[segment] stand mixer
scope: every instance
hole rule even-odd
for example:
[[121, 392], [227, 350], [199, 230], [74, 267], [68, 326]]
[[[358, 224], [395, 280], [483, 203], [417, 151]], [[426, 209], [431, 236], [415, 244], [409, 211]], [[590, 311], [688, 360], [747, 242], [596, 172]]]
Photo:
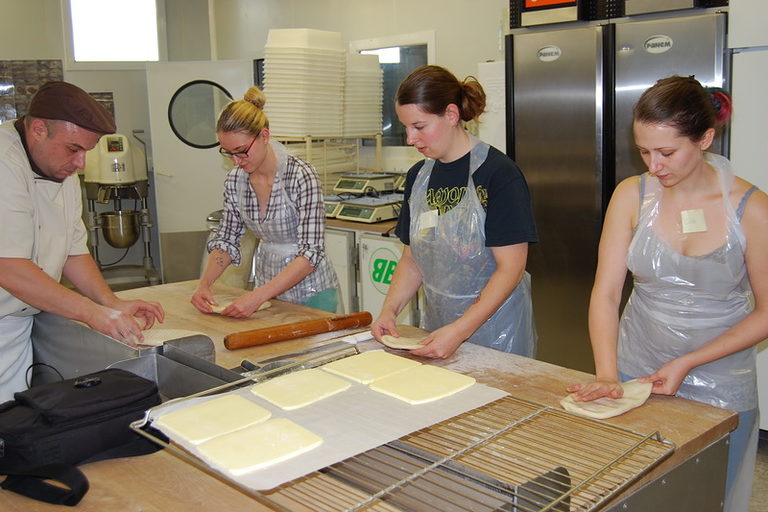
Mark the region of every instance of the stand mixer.
[[[150, 285], [159, 284], [159, 279], [151, 258], [150, 243], [152, 226], [147, 204], [148, 186], [148, 178], [145, 154], [141, 147], [131, 145], [127, 137], [121, 134], [109, 134], [101, 137], [96, 147], [87, 153], [84, 174], [86, 196], [88, 207], [88, 228], [91, 233], [90, 242], [93, 257], [100, 269], [123, 273], [140, 273]], [[99, 250], [99, 232], [111, 247], [127, 250], [141, 238], [144, 248], [143, 265], [105, 265], [100, 261]], [[123, 201], [140, 201], [140, 209], [123, 209]], [[107, 204], [111, 202], [113, 207], [111, 211], [97, 213], [96, 204]]]

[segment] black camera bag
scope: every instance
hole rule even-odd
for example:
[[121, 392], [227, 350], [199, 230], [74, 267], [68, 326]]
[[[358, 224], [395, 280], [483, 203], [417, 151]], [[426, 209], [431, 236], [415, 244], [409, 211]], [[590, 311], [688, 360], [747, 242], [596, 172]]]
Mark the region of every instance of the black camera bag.
[[[0, 474], [8, 475], [0, 487], [44, 502], [75, 506], [88, 490], [88, 480], [75, 465], [110, 458], [147, 454], [159, 450], [159, 446], [133, 431], [128, 425], [143, 416], [146, 410], [161, 403], [156, 383], [121, 369], [108, 369], [80, 377], [37, 386], [14, 394], [14, 399], [0, 405]], [[68, 489], [47, 483], [46, 479], [58, 480], [66, 485]]]

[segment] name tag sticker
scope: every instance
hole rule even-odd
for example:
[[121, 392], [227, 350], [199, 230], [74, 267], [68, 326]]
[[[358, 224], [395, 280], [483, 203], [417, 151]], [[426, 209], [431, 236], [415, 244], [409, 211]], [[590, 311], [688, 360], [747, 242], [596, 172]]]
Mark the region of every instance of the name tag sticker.
[[694, 233], [707, 231], [706, 221], [703, 209], [693, 209], [691, 210], [685, 210], [681, 211], [682, 232], [685, 233]]
[[419, 220], [419, 225], [420, 229], [427, 229], [435, 227], [437, 225], [438, 215], [438, 210], [430, 210], [421, 214]]

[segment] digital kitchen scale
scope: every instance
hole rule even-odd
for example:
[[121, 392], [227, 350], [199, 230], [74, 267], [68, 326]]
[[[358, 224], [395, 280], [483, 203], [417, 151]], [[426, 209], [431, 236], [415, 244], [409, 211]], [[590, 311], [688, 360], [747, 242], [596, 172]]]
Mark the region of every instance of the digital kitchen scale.
[[368, 196], [345, 200], [336, 215], [336, 219], [368, 223], [372, 223], [395, 219], [398, 217], [403, 199], [403, 194], [399, 193], [391, 193], [387, 194], [380, 194], [376, 197]]
[[336, 216], [341, 208], [343, 198], [340, 195], [333, 194], [329, 195], [324, 195], [324, 207], [325, 217], [330, 218], [336, 217]]
[[339, 193], [345, 193], [362, 194], [372, 192], [387, 192], [395, 190], [395, 181], [396, 175], [387, 173], [352, 173], [341, 175], [334, 188], [334, 192]]

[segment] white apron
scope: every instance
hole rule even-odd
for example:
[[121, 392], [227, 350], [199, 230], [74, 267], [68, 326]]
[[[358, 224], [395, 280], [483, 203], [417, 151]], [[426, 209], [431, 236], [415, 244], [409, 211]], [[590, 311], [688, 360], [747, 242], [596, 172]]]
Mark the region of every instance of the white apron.
[[[64, 197], [63, 184], [30, 177], [28, 184], [29, 195], [34, 205], [34, 222], [35, 230], [31, 260], [53, 279], [58, 282], [62, 274], [72, 240], [71, 224], [74, 206], [68, 204]], [[0, 402], [11, 399], [14, 392], [27, 389], [27, 370], [32, 363], [32, 346], [30, 338], [34, 315], [38, 310], [11, 296], [6, 296], [2, 302], [2, 312], [5, 316], [0, 319], [0, 395]], [[66, 179], [77, 179], [76, 175]]]
[[[410, 235], [410, 247], [415, 261], [422, 275], [426, 301], [426, 310], [422, 323], [424, 329], [431, 331], [457, 320], [475, 301], [495, 270], [496, 264], [491, 248], [485, 246], [485, 223], [486, 213], [476, 193], [472, 176], [485, 160], [489, 149], [487, 144], [472, 138], [473, 146], [470, 152], [469, 176], [466, 192], [460, 202], [449, 211], [439, 216], [427, 212], [434, 211], [426, 201], [426, 194], [434, 160], [427, 159], [415, 179], [409, 200], [411, 216]], [[474, 332], [467, 341], [499, 350], [529, 357], [534, 357], [537, 338], [533, 321], [530, 275], [526, 272], [518, 285], [495, 313]]]

